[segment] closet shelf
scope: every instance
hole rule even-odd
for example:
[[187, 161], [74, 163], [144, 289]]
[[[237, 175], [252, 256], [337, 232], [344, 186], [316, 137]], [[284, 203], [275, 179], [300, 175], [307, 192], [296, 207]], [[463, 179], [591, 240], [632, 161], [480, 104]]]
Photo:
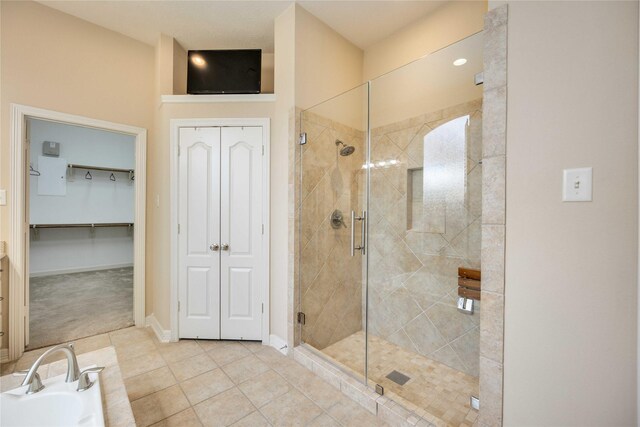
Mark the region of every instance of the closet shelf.
[[30, 228], [35, 230], [39, 229], [48, 228], [80, 228], [84, 227], [88, 228], [107, 227], [133, 227], [134, 223], [78, 223], [74, 224], [30, 224]]
[[66, 166], [70, 169], [84, 169], [98, 171], [120, 172], [127, 173], [133, 173], [136, 171], [133, 169], [111, 168], [107, 167], [97, 166], [84, 165], [76, 164], [69, 164]]

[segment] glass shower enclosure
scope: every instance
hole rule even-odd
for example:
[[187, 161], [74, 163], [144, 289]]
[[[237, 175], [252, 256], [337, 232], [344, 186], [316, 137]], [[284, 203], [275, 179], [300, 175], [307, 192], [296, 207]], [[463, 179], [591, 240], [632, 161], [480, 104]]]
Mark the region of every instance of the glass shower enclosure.
[[[346, 372], [395, 400], [411, 403], [449, 425], [471, 424], [478, 413], [470, 408], [469, 398], [478, 394], [479, 330], [480, 301], [473, 300], [473, 309], [459, 310], [458, 268], [480, 270], [482, 147], [482, 86], [476, 83], [482, 68], [482, 34], [477, 34], [301, 112], [299, 125], [307, 140], [299, 151], [298, 305], [304, 321], [300, 323], [300, 342]], [[452, 64], [461, 57], [467, 60], [461, 67]]]

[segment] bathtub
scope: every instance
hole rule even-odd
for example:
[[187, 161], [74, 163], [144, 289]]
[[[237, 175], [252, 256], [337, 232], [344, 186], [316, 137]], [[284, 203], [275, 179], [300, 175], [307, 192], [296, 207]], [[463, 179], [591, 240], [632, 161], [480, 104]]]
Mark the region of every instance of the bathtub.
[[105, 425], [103, 411], [99, 373], [89, 374], [95, 385], [83, 392], [76, 391], [78, 382], [66, 383], [65, 379], [66, 375], [57, 376], [43, 381], [45, 388], [39, 392], [30, 395], [24, 394], [28, 386], [22, 386], [0, 394], [0, 426], [5, 427], [76, 426], [89, 427], [101, 427]]

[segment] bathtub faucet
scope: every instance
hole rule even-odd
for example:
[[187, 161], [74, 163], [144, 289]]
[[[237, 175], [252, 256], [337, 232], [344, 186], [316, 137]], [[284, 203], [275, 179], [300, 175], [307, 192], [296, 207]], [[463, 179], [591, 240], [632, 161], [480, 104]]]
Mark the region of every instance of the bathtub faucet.
[[40, 366], [48, 356], [61, 351], [67, 356], [67, 371], [66, 382], [68, 383], [77, 381], [80, 376], [80, 372], [74, 350], [73, 343], [69, 344], [61, 344], [51, 348], [41, 355], [34, 363], [28, 371], [26, 371], [26, 376], [21, 385], [23, 386], [28, 385], [27, 394], [31, 394], [36, 393], [44, 388], [37, 371]]

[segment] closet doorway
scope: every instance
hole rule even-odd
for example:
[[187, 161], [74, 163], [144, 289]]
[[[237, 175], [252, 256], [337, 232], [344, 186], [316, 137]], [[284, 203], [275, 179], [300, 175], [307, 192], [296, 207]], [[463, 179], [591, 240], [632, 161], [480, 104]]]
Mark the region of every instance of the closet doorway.
[[174, 274], [172, 302], [176, 314], [172, 319], [172, 339], [189, 338], [268, 341], [268, 136], [269, 132], [268, 121], [254, 119], [240, 121], [200, 121], [189, 126], [181, 120], [172, 121], [172, 142], [175, 148], [172, 170], [172, 204], [177, 226], [173, 256]]
[[44, 347], [96, 335], [134, 325], [144, 325], [144, 225], [146, 131], [143, 129], [12, 104], [12, 194], [23, 194], [13, 202], [11, 213], [14, 227], [10, 277], [10, 357], [19, 357], [23, 351]]
[[135, 179], [135, 136], [115, 132], [29, 118], [27, 122], [29, 141], [29, 302], [29, 349], [35, 349], [128, 327], [134, 325], [133, 306], [133, 266]]

